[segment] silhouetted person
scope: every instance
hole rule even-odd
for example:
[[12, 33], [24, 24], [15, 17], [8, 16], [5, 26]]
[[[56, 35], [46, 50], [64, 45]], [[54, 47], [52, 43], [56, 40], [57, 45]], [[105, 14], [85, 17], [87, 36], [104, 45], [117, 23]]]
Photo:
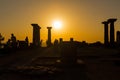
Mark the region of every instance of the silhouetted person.
[[27, 43], [29, 42], [28, 37], [26, 37], [25, 40]]
[[27, 36], [25, 39], [25, 41], [28, 47], [29, 44], [29, 41]]
[[13, 33], [12, 35], [11, 33], [11, 40], [12, 42], [16, 42], [16, 38]]
[[17, 41], [15, 36], [13, 35], [15, 34], [11, 34], [11, 44], [12, 48], [15, 48], [13, 49], [17, 48]]
[[11, 44], [11, 40], [9, 38], [6, 44], [6, 48], [12, 48]]
[[52, 43], [50, 44], [47, 39], [46, 42], [47, 47], [49, 47], [53, 44]]

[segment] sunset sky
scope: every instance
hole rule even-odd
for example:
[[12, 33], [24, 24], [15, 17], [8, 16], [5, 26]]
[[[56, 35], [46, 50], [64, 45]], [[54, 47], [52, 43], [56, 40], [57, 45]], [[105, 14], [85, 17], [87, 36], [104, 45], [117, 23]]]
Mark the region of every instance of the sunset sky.
[[104, 35], [103, 33], [104, 31], [103, 24], [100, 23], [110, 18], [115, 18], [119, 19], [115, 22], [115, 31], [120, 30], [120, 0], [0, 0], [0, 33], [5, 37], [5, 41], [6, 41], [11, 37], [11, 33], [15, 33], [14, 34], [18, 40], [24, 40], [26, 36], [28, 36], [30, 43], [32, 40], [32, 28], [31, 24], [34, 23], [36, 23], [40, 25], [41, 27], [41, 39], [45, 42], [47, 38], [47, 27], [53, 25], [53, 21], [61, 21], [62, 27], [59, 29], [55, 29], [53, 26], [52, 33], [52, 40], [56, 39], [63, 38], [63, 40], [69, 40], [70, 36], [74, 38], [74, 40], [81, 41], [94, 42], [99, 41], [103, 42]]

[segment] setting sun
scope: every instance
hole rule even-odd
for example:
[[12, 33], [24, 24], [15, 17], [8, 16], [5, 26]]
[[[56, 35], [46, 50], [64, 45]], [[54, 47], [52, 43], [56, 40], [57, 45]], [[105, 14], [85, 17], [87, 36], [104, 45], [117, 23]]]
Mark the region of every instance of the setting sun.
[[54, 21], [53, 23], [53, 27], [56, 29], [60, 29], [62, 26], [62, 22], [60, 21]]

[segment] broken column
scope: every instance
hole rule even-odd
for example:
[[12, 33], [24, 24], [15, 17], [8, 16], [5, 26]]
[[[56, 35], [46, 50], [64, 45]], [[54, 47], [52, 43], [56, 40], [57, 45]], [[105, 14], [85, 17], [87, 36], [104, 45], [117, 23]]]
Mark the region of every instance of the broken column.
[[110, 24], [110, 46], [113, 47], [115, 46], [115, 41], [114, 28], [114, 22], [118, 19], [112, 18], [110, 19], [108, 19], [108, 21]]
[[31, 24], [33, 27], [33, 45], [36, 46], [40, 46], [40, 31], [41, 27], [37, 24]]
[[101, 23], [104, 24], [104, 45], [107, 47], [109, 43], [108, 40], [108, 23], [109, 22], [105, 21]]
[[48, 37], [47, 46], [50, 47], [52, 45], [51, 40], [51, 31], [52, 27], [47, 27], [48, 31]]

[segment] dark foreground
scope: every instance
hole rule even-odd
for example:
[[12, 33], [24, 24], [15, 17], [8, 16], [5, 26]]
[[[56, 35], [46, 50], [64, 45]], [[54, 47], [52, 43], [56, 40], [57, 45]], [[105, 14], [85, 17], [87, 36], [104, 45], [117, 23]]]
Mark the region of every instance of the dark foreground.
[[81, 49], [78, 51], [79, 55], [78, 54], [77, 64], [71, 66], [69, 65], [61, 64], [59, 54], [55, 55], [54, 51], [51, 50], [53, 49], [41, 50], [39, 49], [33, 50], [19, 51], [14, 53], [10, 55], [5, 56], [0, 58], [0, 80], [120, 80], [120, 75], [119, 77], [120, 71], [120, 61], [119, 50], [111, 50], [102, 49], [88, 48], [87, 50], [85, 49]]

